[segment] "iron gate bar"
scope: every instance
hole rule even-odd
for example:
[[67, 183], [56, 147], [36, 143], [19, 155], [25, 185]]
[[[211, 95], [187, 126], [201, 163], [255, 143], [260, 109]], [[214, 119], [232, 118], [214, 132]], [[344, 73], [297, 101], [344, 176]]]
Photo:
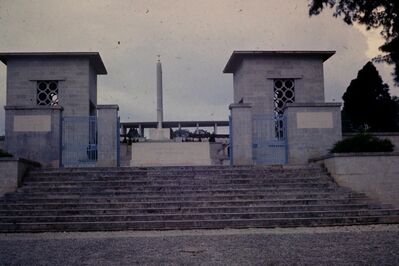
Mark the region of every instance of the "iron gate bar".
[[63, 167], [95, 166], [98, 157], [97, 140], [97, 118], [94, 116], [83, 116], [81, 117], [64, 117], [62, 120], [62, 154], [61, 158]]
[[287, 129], [286, 126], [286, 117], [283, 115], [268, 116], [266, 115], [254, 115], [253, 118], [254, 127], [253, 152], [253, 159], [255, 163], [259, 165], [282, 164], [287, 164], [287, 147], [286, 134]]

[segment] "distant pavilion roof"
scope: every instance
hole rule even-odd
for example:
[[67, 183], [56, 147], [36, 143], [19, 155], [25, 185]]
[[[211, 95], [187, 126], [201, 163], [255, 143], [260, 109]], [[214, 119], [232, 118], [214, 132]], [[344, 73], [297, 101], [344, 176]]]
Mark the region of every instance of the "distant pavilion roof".
[[318, 56], [322, 58], [323, 62], [335, 54], [335, 51], [234, 51], [231, 56], [226, 65], [222, 73], [233, 73], [242, 61], [244, 57], [253, 57], [255, 56], [260, 57], [264, 56], [264, 57], [268, 56], [281, 55], [291, 55], [314, 56]]
[[103, 62], [98, 52], [18, 52], [12, 53], [14, 52], [10, 53], [0, 53], [0, 61], [7, 65], [7, 63], [10, 58], [27, 57], [80, 57], [89, 58], [90, 62], [92, 63], [96, 70], [97, 74], [107, 74], [107, 71]]

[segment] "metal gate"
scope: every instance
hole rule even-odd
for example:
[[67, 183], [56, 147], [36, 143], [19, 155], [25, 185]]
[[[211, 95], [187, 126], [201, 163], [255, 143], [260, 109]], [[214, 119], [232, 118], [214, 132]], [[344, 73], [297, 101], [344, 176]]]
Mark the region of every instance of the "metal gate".
[[286, 117], [282, 115], [272, 116], [272, 117], [264, 115], [253, 115], [253, 159], [256, 165], [262, 165], [285, 164], [287, 163], [287, 143], [286, 138], [287, 132], [286, 121]]
[[62, 167], [82, 167], [95, 166], [98, 154], [97, 149], [97, 120], [95, 116], [89, 116], [85, 117], [63, 117], [62, 122]]
[[229, 137], [228, 154], [228, 159], [230, 163], [230, 166], [233, 166], [233, 137], [232, 122], [232, 118], [233, 117], [229, 116]]

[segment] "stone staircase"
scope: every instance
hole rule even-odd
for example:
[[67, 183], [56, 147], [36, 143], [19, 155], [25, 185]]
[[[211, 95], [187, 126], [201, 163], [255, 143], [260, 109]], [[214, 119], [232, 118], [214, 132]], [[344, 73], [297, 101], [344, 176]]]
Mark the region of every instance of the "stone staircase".
[[399, 223], [399, 210], [383, 205], [374, 204], [364, 194], [356, 193], [344, 188], [338, 187], [324, 169], [312, 167], [220, 167], [170, 167], [148, 168], [81, 168], [52, 170], [48, 169], [31, 171], [17, 192], [8, 194], [0, 200], [0, 232], [86, 231], [119, 230], [158, 230], [175, 229], [277, 227], [351, 225], [387, 223]]

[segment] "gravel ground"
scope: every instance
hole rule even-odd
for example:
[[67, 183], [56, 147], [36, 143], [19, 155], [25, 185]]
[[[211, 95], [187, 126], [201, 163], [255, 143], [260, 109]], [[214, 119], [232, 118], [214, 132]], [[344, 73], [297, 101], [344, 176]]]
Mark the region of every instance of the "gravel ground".
[[0, 265], [132, 265], [136, 264], [145, 265], [399, 265], [399, 225], [376, 225], [374, 226], [361, 226], [310, 228], [271, 229], [213, 230], [129, 232], [50, 233], [32, 234], [0, 234]]

